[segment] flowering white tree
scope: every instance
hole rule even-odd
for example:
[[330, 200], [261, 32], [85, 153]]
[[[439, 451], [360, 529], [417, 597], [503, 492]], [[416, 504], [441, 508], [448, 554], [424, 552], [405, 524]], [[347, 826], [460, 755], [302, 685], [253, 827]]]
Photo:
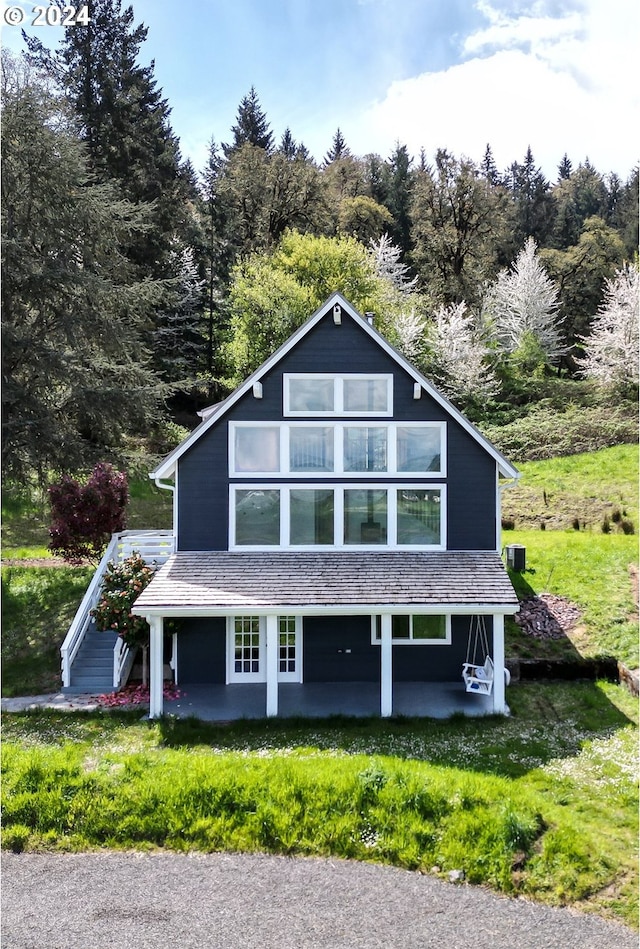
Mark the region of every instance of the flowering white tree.
[[616, 273], [612, 279], [606, 281], [603, 302], [593, 322], [590, 336], [583, 337], [585, 357], [577, 360], [585, 377], [593, 379], [601, 385], [611, 387], [632, 383], [639, 384], [639, 367], [640, 273], [638, 266], [628, 265]]
[[411, 293], [416, 289], [417, 277], [410, 279], [408, 277], [409, 267], [400, 261], [401, 249], [393, 243], [389, 235], [385, 233], [376, 241], [370, 238], [369, 245], [369, 252], [373, 262], [376, 274], [384, 279], [388, 280], [395, 290], [405, 293]]
[[497, 393], [498, 385], [495, 375], [487, 362], [489, 351], [482, 331], [471, 313], [467, 311], [466, 302], [439, 307], [426, 329], [427, 373], [444, 393], [452, 397], [454, 401], [467, 405], [472, 402], [484, 403]]
[[558, 287], [548, 276], [537, 256], [537, 244], [530, 236], [510, 269], [501, 271], [495, 283], [489, 289], [485, 303], [485, 314], [493, 329], [493, 334], [499, 348], [506, 354], [520, 354], [537, 349], [543, 361], [553, 362], [565, 351], [558, 317], [559, 295]]

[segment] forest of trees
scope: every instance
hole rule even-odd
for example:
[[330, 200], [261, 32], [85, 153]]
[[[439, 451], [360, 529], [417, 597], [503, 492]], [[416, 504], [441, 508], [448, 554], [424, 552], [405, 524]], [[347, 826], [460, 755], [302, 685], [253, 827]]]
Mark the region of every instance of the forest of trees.
[[586, 384], [616, 400], [636, 398], [638, 378], [638, 167], [623, 180], [579, 156], [562, 158], [554, 182], [545, 178], [531, 150], [504, 170], [497, 169], [489, 144], [480, 164], [442, 149], [414, 156], [399, 142], [389, 156], [352, 154], [340, 128], [318, 162], [287, 127], [278, 139], [253, 87], [243, 98], [225, 142], [211, 139], [206, 166], [197, 170], [183, 157], [151, 65], [143, 65], [146, 29], [119, 0], [93, 0], [90, 27], [66, 31], [55, 50], [25, 36], [29, 53], [19, 58], [2, 54], [2, 284], [3, 462], [7, 478], [46, 480], [52, 472], [76, 471], [104, 458], [131, 463], [142, 441], [161, 444], [166, 422], [224, 396], [279, 345], [332, 291], [339, 290], [361, 311], [373, 311], [379, 329], [475, 420], [495, 420], [505, 409], [543, 398], [550, 377]]

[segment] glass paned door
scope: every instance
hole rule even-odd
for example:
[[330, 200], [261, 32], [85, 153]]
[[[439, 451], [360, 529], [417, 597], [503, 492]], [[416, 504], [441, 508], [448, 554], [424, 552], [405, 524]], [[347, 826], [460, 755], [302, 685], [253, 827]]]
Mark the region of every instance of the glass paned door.
[[301, 645], [300, 626], [301, 618], [294, 616], [280, 616], [278, 620], [278, 682], [301, 682]]
[[254, 616], [239, 616], [231, 618], [229, 634], [229, 682], [266, 682], [265, 647], [264, 627], [260, 617]]

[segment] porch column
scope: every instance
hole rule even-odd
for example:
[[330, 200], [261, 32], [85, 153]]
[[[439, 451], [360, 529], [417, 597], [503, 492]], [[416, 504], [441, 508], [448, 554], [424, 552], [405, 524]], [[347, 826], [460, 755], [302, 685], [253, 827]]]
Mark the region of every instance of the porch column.
[[495, 713], [504, 714], [506, 710], [505, 697], [505, 676], [504, 672], [505, 660], [504, 637], [504, 616], [501, 614], [493, 614], [493, 653], [494, 673], [493, 696], [493, 707]]
[[278, 617], [274, 615], [267, 615], [266, 620], [266, 715], [269, 717], [278, 716], [278, 659], [279, 655], [278, 644]]
[[392, 691], [393, 687], [392, 668], [392, 621], [391, 614], [383, 614], [381, 616], [381, 717], [388, 717], [392, 715]]
[[162, 716], [163, 712], [163, 618], [156, 616], [146, 617], [150, 627], [150, 643], [149, 658], [150, 680], [150, 704], [149, 717], [153, 719]]

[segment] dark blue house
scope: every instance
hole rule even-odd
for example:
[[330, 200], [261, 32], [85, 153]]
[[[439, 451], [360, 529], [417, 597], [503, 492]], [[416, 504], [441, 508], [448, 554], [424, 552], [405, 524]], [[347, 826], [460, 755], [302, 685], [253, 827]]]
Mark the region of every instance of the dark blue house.
[[[500, 488], [519, 476], [515, 468], [339, 294], [335, 294], [226, 400], [202, 412], [202, 422], [150, 475], [174, 492], [175, 552], [135, 603], [134, 612], [146, 616], [151, 626], [151, 716], [162, 715], [163, 624], [166, 618], [179, 618], [172, 662], [178, 685], [228, 689], [242, 685], [260, 689], [266, 715], [282, 713], [281, 695], [301, 695], [305, 686], [317, 685], [329, 708], [338, 684], [353, 693], [375, 685], [381, 716], [394, 714], [402, 688], [428, 690], [437, 683], [484, 695], [488, 710], [505, 712], [504, 616], [517, 612], [518, 602], [500, 556]], [[481, 655], [468, 655], [471, 640], [482, 643]]]

